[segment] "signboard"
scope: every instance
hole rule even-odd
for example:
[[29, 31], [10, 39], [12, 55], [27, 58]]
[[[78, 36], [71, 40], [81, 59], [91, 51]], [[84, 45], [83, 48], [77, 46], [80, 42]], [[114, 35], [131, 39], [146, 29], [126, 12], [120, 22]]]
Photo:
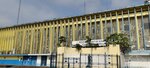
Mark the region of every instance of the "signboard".
[[[91, 40], [91, 43], [94, 44], [98, 44], [98, 46], [105, 46], [105, 42], [106, 43], [103, 39], [94, 39], [96, 40]], [[72, 41], [72, 45], [75, 46], [77, 44], [79, 44], [84, 47], [85, 46], [87, 45], [86, 40], [81, 40], [77, 41]]]

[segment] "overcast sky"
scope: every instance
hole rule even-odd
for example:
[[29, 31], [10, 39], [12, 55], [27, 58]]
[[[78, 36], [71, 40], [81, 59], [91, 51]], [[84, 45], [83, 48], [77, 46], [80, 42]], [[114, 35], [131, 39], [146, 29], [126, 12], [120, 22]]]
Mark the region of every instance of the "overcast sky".
[[[83, 15], [84, 13], [84, 0], [22, 0], [21, 5], [20, 17], [19, 24], [29, 23], [41, 21], [48, 20], [55, 18], [59, 18], [71, 16]], [[86, 2], [86, 13], [93, 13], [108, 10], [122, 8], [131, 6], [140, 5], [144, 3], [143, 0], [85, 0]], [[0, 0], [0, 27], [3, 27], [15, 25], [17, 24], [17, 16], [19, 4], [19, 0]]]

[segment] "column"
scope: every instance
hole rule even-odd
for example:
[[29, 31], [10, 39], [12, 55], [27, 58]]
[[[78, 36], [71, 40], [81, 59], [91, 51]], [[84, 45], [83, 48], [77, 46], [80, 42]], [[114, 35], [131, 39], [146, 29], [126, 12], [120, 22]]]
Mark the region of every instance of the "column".
[[139, 35], [138, 22], [137, 18], [136, 9], [134, 8], [135, 21], [136, 31], [137, 44], [137, 49], [140, 49], [140, 46]]
[[40, 24], [40, 45], [39, 50], [39, 54], [41, 54], [42, 50], [41, 52], [42, 48], [42, 45], [43, 41], [42, 43], [43, 35], [43, 26], [44, 25]]
[[116, 10], [116, 17], [117, 29], [117, 33], [120, 33], [120, 28], [118, 27], [120, 27], [118, 18], [118, 14]]
[[73, 40], [71, 41], [75, 41], [76, 35], [75, 29], [76, 31], [74, 19], [72, 17], [72, 32]]
[[96, 39], [97, 33], [96, 29], [97, 31], [96, 26], [96, 15], [94, 15], [94, 28], [95, 34], [94, 35], [94, 39]]
[[[21, 54], [24, 54], [24, 52], [26, 48], [23, 48], [26, 46], [25, 43], [26, 29], [26, 26], [24, 26], [23, 28], [22, 26], [23, 36], [21, 43], [22, 42]], [[27, 42], [27, 41], [26, 40], [26, 42]], [[18, 46], [17, 45], [17, 47], [18, 47]]]
[[103, 29], [103, 24], [101, 15], [99, 15], [100, 17], [100, 29], [101, 35], [101, 39], [104, 39], [103, 32], [104, 32]]
[[124, 13], [123, 15], [124, 11], [122, 9], [122, 31], [124, 34]]

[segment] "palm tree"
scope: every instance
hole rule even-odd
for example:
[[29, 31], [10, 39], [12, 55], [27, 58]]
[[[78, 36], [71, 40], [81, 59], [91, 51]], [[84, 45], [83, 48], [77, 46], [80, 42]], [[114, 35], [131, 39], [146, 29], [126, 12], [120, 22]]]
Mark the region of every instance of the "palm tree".
[[130, 51], [130, 47], [129, 40], [126, 34], [118, 33], [120, 34], [117, 33], [113, 33], [115, 34], [111, 34], [111, 35], [107, 37], [105, 41], [106, 41], [106, 46], [109, 46], [111, 44], [115, 45], [118, 44], [120, 45], [120, 49], [123, 54], [124, 54]]

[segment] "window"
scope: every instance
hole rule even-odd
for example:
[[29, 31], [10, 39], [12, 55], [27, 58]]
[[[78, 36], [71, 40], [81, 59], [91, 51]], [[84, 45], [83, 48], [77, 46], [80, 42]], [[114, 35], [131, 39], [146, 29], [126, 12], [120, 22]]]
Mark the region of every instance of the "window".
[[96, 34], [97, 32], [96, 36], [97, 34], [96, 38], [99, 39], [100, 39], [100, 33], [101, 35], [100, 30], [100, 22], [96, 22]]
[[144, 20], [144, 33], [145, 35], [144, 34], [145, 38], [145, 42], [146, 46], [150, 48], [150, 26], [149, 17], [147, 16], [142, 17], [144, 18], [143, 22]]
[[86, 32], [85, 23], [83, 23], [82, 28], [82, 39], [87, 39], [85, 38], [86, 36]]

